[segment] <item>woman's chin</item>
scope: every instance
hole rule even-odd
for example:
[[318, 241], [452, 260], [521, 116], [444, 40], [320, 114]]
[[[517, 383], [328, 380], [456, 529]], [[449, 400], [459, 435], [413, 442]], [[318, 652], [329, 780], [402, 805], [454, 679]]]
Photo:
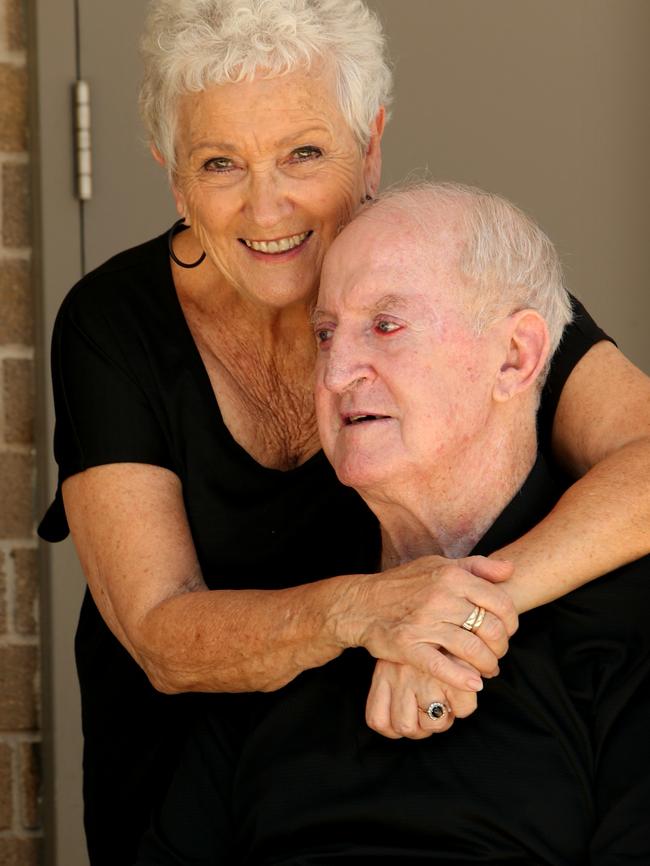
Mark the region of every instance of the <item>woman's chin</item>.
[[240, 291], [261, 304], [280, 309], [301, 303], [310, 302], [315, 298], [319, 283], [319, 270], [311, 259], [293, 259], [282, 263], [270, 255], [260, 262], [258, 254], [257, 260], [251, 257], [241, 269], [239, 277], [236, 282], [240, 287]]
[[311, 275], [298, 274], [294, 279], [252, 279], [242, 280], [242, 292], [255, 302], [271, 308], [282, 309], [301, 304], [311, 303], [316, 295], [318, 281]]

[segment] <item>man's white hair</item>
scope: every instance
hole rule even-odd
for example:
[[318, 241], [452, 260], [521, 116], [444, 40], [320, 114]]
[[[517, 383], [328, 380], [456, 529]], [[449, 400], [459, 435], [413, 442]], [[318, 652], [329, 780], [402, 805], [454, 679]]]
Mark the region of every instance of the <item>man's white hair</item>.
[[396, 208], [409, 221], [414, 222], [422, 241], [425, 254], [433, 220], [440, 221], [440, 204], [450, 206], [450, 219], [457, 214], [464, 230], [465, 239], [459, 263], [461, 273], [464, 278], [463, 301], [475, 332], [480, 333], [496, 320], [519, 310], [535, 309], [546, 322], [550, 339], [549, 360], [559, 343], [564, 329], [572, 317], [570, 298], [564, 283], [561, 263], [555, 247], [540, 227], [525, 213], [505, 198], [474, 187], [452, 182], [421, 182], [388, 190], [362, 211], [361, 218], [376, 216], [383, 219], [386, 209]]
[[141, 113], [152, 142], [164, 158], [169, 170], [173, 174], [177, 99], [180, 94], [200, 91], [211, 85], [248, 80], [259, 74], [270, 77], [309, 67], [320, 61], [333, 71], [340, 108], [361, 147], [367, 145], [372, 123], [380, 107], [389, 105], [393, 77], [386, 58], [386, 43], [380, 22], [361, 0], [151, 0], [145, 32], [141, 41], [144, 75], [140, 96]]

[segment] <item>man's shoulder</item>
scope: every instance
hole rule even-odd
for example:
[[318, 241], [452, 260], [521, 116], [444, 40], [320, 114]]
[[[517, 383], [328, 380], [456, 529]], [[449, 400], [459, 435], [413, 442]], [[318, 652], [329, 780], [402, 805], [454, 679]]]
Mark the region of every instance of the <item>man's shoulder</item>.
[[522, 536], [538, 523], [549, 513], [570, 483], [550, 466], [542, 454], [538, 453], [531, 469], [520, 487], [475, 547], [471, 554], [488, 555]]

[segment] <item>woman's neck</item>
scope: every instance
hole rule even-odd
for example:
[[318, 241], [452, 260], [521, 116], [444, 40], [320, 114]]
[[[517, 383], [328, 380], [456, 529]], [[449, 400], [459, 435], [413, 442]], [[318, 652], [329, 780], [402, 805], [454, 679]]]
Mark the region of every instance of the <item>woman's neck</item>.
[[252, 336], [257, 347], [265, 347], [273, 355], [277, 355], [276, 346], [285, 344], [294, 345], [298, 342], [314, 346], [313, 332], [310, 323], [310, 314], [315, 293], [306, 292], [302, 298], [284, 306], [280, 306], [249, 296], [232, 285], [208, 260], [197, 271], [174, 272], [174, 281], [179, 299], [184, 311], [190, 314], [192, 319], [210, 323], [221, 336], [237, 336], [246, 341]]
[[282, 308], [272, 308], [244, 297], [227, 285], [198, 283], [191, 277], [179, 280], [176, 287], [181, 307], [211, 382], [224, 422], [235, 440], [261, 465], [280, 470], [291, 469], [307, 460], [320, 448], [313, 405], [313, 373], [315, 358], [315, 343], [309, 319], [309, 304], [307, 300]]

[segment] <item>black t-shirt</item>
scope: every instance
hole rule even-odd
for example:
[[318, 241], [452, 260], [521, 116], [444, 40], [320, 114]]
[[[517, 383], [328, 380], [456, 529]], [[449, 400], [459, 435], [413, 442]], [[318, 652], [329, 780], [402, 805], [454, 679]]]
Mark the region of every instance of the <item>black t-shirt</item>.
[[[486, 681], [475, 715], [456, 722], [450, 731], [422, 741], [388, 739], [368, 729], [363, 713], [374, 662], [363, 650], [349, 651], [321, 669], [305, 672], [276, 694], [261, 696], [245, 736], [227, 727], [216, 711], [205, 714], [190, 737], [166, 799], [142, 845], [136, 866], [214, 866], [324, 866], [328, 864], [489, 864], [493, 866], [618, 866], [625, 863], [650, 863], [650, 736], [650, 632], [646, 624], [650, 587], [650, 557], [643, 558], [548, 605], [523, 615], [496, 679]], [[473, 552], [486, 555], [523, 534], [549, 511], [561, 491], [539, 459], [528, 479]]]
[[[236, 443], [223, 423], [210, 381], [180, 307], [171, 276], [165, 235], [119, 255], [88, 275], [64, 299], [54, 330], [51, 358], [56, 409], [55, 456], [59, 465], [59, 491], [38, 530], [46, 541], [61, 541], [68, 533], [60, 486], [67, 477], [93, 466], [118, 462], [140, 462], [168, 468], [180, 477], [189, 523], [205, 582], [212, 588], [273, 588], [314, 580], [325, 576], [374, 570], [378, 555], [378, 531], [374, 518], [354, 492], [340, 485], [322, 452], [288, 473], [262, 467]], [[154, 691], [142, 672], [105, 626], [88, 594], [81, 615], [75, 644], [82, 697], [86, 828], [93, 865], [126, 863], [147, 821], [151, 803], [164, 788], [200, 696], [165, 696]], [[540, 442], [548, 449], [552, 420], [565, 379], [588, 348], [605, 337], [576, 301], [574, 322], [568, 328], [554, 360], [540, 410]], [[247, 697], [222, 695], [223, 714], [237, 714]], [[323, 537], [336, 543], [322, 545]]]

